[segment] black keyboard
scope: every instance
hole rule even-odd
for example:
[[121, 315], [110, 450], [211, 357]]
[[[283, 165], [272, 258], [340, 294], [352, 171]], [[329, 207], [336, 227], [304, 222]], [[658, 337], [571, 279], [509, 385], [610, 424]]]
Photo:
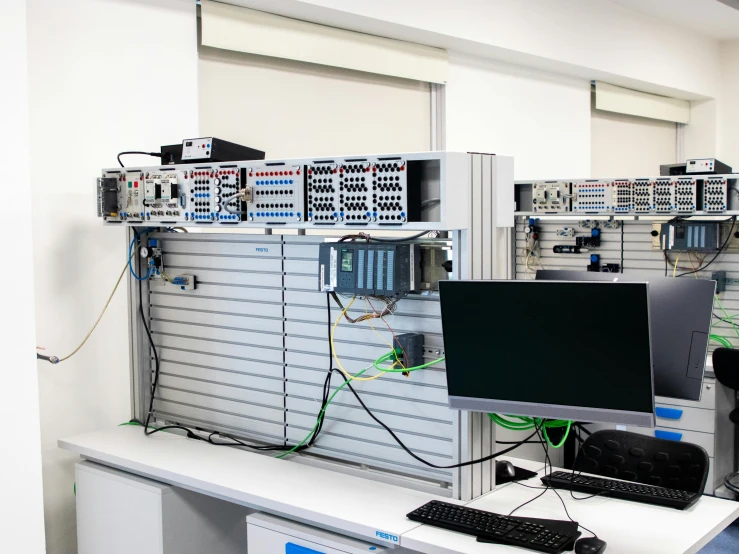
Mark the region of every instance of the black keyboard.
[[575, 474], [573, 479], [573, 472], [558, 471], [540, 479], [544, 484], [554, 488], [572, 490], [578, 492], [593, 494], [603, 493], [604, 496], [669, 507], [684, 510], [696, 502], [701, 494], [638, 483], [584, 475]]
[[480, 541], [511, 545], [551, 554], [573, 549], [575, 540], [582, 534], [576, 530], [578, 526], [575, 522], [499, 515], [494, 513], [438, 501], [432, 501], [406, 515], [410, 520], [478, 537]]

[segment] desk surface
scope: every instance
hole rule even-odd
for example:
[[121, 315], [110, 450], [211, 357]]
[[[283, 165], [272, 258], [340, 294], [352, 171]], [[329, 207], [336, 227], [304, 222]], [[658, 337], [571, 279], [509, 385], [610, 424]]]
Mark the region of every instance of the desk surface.
[[59, 446], [94, 461], [153, 479], [240, 504], [377, 542], [382, 542], [376, 531], [399, 537], [420, 524], [409, 520], [404, 515], [438, 496], [364, 479], [237, 449], [215, 447], [209, 444], [169, 433], [158, 433], [146, 438], [140, 426], [124, 426], [113, 429], [89, 433], [59, 440]]
[[[599, 497], [576, 501], [569, 496], [569, 492], [559, 491], [572, 518], [594, 532], [607, 543], [607, 554], [670, 554], [695, 553], [739, 516], [739, 503], [705, 496], [689, 509], [684, 511], [616, 499]], [[450, 532], [424, 525], [410, 531], [402, 537], [403, 546], [432, 554], [512, 554], [524, 551], [510, 547], [477, 543], [474, 537]], [[468, 504], [470, 507], [505, 514], [543, 491], [512, 483], [497, 488], [492, 492]], [[516, 512], [517, 516], [567, 520], [567, 516], [560, 501], [550, 489], [543, 496]], [[541, 485], [539, 479], [530, 479], [524, 484], [537, 487]], [[588, 496], [576, 492], [577, 497]], [[591, 536], [584, 531], [582, 536]]]
[[[399, 537], [401, 546], [428, 554], [511, 554], [524, 551], [512, 547], [477, 543], [473, 537], [423, 525], [407, 520], [405, 514], [438, 496], [239, 450], [214, 446], [164, 432], [145, 438], [141, 427], [125, 426], [59, 440], [59, 446], [94, 461], [153, 479], [346, 534], [380, 542], [377, 531]], [[695, 553], [739, 515], [739, 503], [705, 496], [689, 510], [681, 511], [607, 498], [594, 498], [578, 502], [561, 493], [573, 518], [594, 531], [607, 542], [609, 554], [666, 554]], [[504, 514], [542, 491], [509, 483], [470, 503], [472, 507]], [[561, 503], [550, 490], [545, 495], [516, 513], [521, 516], [566, 519]], [[542, 465], [504, 457], [517, 465], [537, 470]], [[538, 479], [530, 479], [527, 484], [539, 486]]]

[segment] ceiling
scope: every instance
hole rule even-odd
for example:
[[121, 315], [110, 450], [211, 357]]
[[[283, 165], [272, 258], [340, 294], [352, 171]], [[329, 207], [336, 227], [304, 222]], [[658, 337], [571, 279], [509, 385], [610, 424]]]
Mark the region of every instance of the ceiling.
[[665, 21], [670, 24], [693, 30], [703, 35], [719, 40], [739, 39], [739, 0], [610, 0], [614, 3], [619, 4], [630, 9]]

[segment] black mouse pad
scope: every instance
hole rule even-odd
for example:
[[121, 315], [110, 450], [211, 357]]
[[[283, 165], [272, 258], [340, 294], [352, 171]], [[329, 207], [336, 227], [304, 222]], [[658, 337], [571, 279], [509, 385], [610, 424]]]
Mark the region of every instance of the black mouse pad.
[[525, 480], [530, 479], [537, 476], [537, 472], [530, 471], [516, 466], [512, 466], [514, 467], [515, 475], [513, 478], [507, 477], [496, 477], [496, 484], [504, 484], [513, 481], [521, 481]]

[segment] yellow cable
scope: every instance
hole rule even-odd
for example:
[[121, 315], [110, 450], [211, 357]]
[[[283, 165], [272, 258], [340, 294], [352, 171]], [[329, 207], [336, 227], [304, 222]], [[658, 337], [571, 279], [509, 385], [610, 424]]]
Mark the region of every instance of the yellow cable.
[[[688, 256], [691, 267], [693, 270], [693, 275], [695, 279], [698, 279], [697, 271], [695, 266], [693, 263], [693, 261], [691, 253], [689, 252]], [[697, 267], [700, 267], [700, 263], [699, 266]]]
[[104, 306], [102, 311], [94, 324], [84, 339], [75, 350], [65, 357], [61, 357], [57, 363], [65, 361], [74, 355], [83, 347], [94, 331], [107, 309], [120, 283], [128, 268], [129, 260], [128, 259], [107, 301]]
[[677, 257], [674, 263], [673, 276], [674, 277], [676, 277], [676, 273], [678, 265], [679, 258], [682, 253], [682, 252], [683, 251], [679, 252]]
[[348, 305], [344, 308], [337, 318], [332, 328], [330, 336], [330, 344], [333, 355], [338, 367], [347, 379], [361, 381], [368, 381], [376, 379], [387, 373], [383, 371], [371, 377], [356, 377], [347, 372], [342, 366], [337, 354], [334, 344], [334, 335], [339, 322], [354, 302], [357, 296], [354, 296]]

